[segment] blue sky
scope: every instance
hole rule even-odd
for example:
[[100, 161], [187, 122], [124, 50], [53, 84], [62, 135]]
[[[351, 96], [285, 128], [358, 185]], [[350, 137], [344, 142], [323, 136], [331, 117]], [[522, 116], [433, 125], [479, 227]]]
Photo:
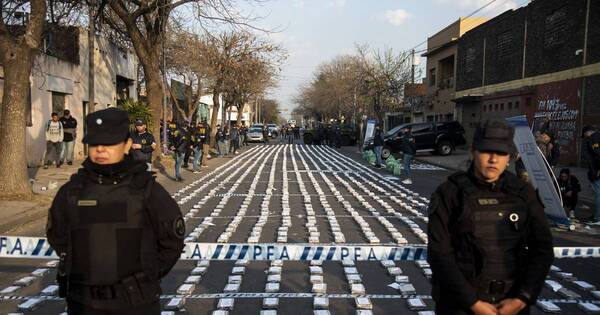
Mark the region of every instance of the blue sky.
[[[325, 62], [337, 55], [353, 52], [356, 43], [366, 43], [375, 49], [390, 47], [397, 51], [410, 49], [423, 41], [460, 17], [468, 15], [492, 0], [270, 0], [257, 5], [242, 7], [242, 11], [263, 17], [254, 24], [260, 27], [279, 31], [269, 35], [273, 41], [281, 44], [288, 51], [289, 56], [282, 69], [279, 86], [271, 90], [270, 96], [278, 100], [282, 108], [286, 108], [290, 111], [295, 106], [292, 102], [293, 97], [298, 91], [299, 87], [311, 80], [313, 72], [319, 64]], [[484, 9], [473, 16], [478, 17], [485, 16], [492, 17], [504, 11], [526, 4], [529, 0], [495, 0]], [[421, 49], [427, 47], [422, 44]]]

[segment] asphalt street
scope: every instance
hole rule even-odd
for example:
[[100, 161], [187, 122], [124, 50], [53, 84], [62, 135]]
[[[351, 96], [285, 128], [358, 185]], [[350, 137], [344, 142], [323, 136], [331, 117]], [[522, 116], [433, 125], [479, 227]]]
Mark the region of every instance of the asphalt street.
[[[426, 243], [426, 209], [431, 192], [451, 173], [445, 169], [416, 162], [412, 185], [403, 185], [398, 178], [385, 171], [368, 166], [352, 148], [338, 150], [323, 146], [270, 144], [254, 146], [179, 190], [172, 192], [186, 218], [187, 242], [252, 244], [268, 243], [278, 245], [286, 244], [423, 247]], [[228, 314], [214, 312], [220, 309], [234, 314], [328, 314], [372, 314], [409, 314], [433, 310], [428, 277], [430, 270], [423, 260], [372, 261], [285, 260], [254, 260], [248, 256], [240, 260], [181, 260], [162, 282], [163, 294], [161, 301], [165, 314]], [[0, 313], [47, 314], [61, 314], [65, 307], [64, 301], [54, 297], [55, 261], [35, 259], [5, 259], [0, 259]], [[597, 258], [564, 258], [556, 260], [540, 300], [555, 305], [562, 314], [584, 314], [585, 301], [600, 307], [600, 297], [594, 288], [600, 284]], [[597, 237], [581, 233], [556, 230], [554, 246], [597, 246]], [[532, 314], [543, 314], [542, 308], [538, 306], [532, 308]]]

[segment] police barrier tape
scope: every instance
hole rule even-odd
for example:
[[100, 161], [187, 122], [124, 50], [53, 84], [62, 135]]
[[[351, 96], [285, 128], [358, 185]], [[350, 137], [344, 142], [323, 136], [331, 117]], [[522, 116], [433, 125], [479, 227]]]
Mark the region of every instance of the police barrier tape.
[[[262, 244], [204, 243], [186, 243], [181, 256], [182, 260], [197, 260], [201, 259], [216, 260], [236, 260], [240, 259], [255, 260], [384, 260], [422, 260], [427, 258], [426, 245], [395, 246], [391, 245], [381, 245], [375, 246], [358, 244], [330, 245], [298, 244]], [[10, 236], [0, 236], [0, 257], [9, 258], [30, 258], [57, 259], [56, 254], [45, 238]], [[555, 258], [600, 258], [600, 247], [554, 247]]]
[[[322, 297], [332, 299], [353, 299], [357, 297], [364, 297], [372, 299], [410, 299], [417, 298], [425, 300], [432, 300], [432, 295], [408, 295], [386, 294], [367, 294], [363, 295], [341, 294], [296, 293], [269, 293], [261, 292], [249, 293], [214, 293], [200, 294], [178, 295], [161, 295], [159, 299], [171, 299], [175, 298], [194, 299], [216, 299], [225, 298], [248, 299], [277, 298], [307, 298]], [[37, 299], [48, 301], [61, 301], [65, 299], [55, 296], [43, 296], [0, 295], [0, 301], [22, 300]], [[570, 299], [547, 299], [539, 298], [537, 302], [551, 302], [557, 304], [568, 304], [587, 303], [600, 304], [600, 300]]]
[[[325, 245], [291, 244], [252, 244], [186, 243], [181, 256], [182, 260], [197, 260], [201, 259], [216, 260], [236, 260], [240, 259], [255, 260], [378, 260], [417, 260], [426, 259], [426, 245], [416, 245], [399, 247], [388, 245], [375, 246], [365, 245]], [[56, 254], [45, 238], [9, 236], [0, 236], [0, 257], [17, 258], [34, 258], [57, 259]]]

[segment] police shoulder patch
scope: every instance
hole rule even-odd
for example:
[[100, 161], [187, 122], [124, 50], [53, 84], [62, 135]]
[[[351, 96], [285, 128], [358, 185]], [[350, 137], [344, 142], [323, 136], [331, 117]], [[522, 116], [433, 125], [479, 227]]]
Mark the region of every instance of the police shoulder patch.
[[174, 221], [174, 227], [173, 225], [174, 233], [178, 238], [184, 238], [185, 234], [185, 223], [183, 219], [183, 218], [180, 217]]

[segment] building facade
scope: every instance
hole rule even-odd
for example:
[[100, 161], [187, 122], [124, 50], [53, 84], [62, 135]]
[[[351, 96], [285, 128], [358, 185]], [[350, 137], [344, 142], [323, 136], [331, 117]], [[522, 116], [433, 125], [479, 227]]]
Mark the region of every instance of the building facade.
[[426, 77], [424, 80], [426, 90], [426, 94], [421, 111], [414, 112], [413, 117], [413, 122], [451, 121], [456, 119], [455, 105], [452, 101], [455, 91], [457, 44], [458, 39], [465, 33], [488, 20], [484, 18], [461, 18], [427, 39], [427, 51], [422, 56], [427, 58], [426, 67]]
[[[39, 166], [43, 162], [46, 146], [45, 141], [45, 127], [53, 111], [62, 115], [63, 110], [68, 109], [78, 122], [76, 142], [74, 151], [76, 159], [82, 159], [84, 155], [84, 147], [81, 141], [84, 134], [84, 118], [87, 113], [89, 96], [88, 91], [89, 67], [87, 30], [75, 27], [66, 27], [47, 32], [44, 42], [45, 53], [41, 54], [35, 59], [30, 80], [30, 101], [27, 105], [26, 132], [27, 164], [31, 167]], [[118, 100], [127, 98], [136, 99], [136, 82], [137, 58], [135, 54], [121, 49], [105, 38], [97, 36], [95, 40], [95, 51], [94, 55], [95, 67], [95, 110], [115, 106]], [[0, 78], [0, 98], [3, 92], [3, 82]]]
[[585, 125], [600, 125], [600, 2], [591, 0], [538, 0], [516, 10], [510, 10], [466, 33], [458, 41], [457, 56], [457, 74], [455, 99], [457, 110], [470, 141], [476, 124], [487, 118], [504, 118], [519, 115], [526, 115], [531, 125], [537, 117], [550, 116], [550, 128], [561, 147], [561, 163], [571, 165], [579, 164], [581, 160], [581, 128]]

